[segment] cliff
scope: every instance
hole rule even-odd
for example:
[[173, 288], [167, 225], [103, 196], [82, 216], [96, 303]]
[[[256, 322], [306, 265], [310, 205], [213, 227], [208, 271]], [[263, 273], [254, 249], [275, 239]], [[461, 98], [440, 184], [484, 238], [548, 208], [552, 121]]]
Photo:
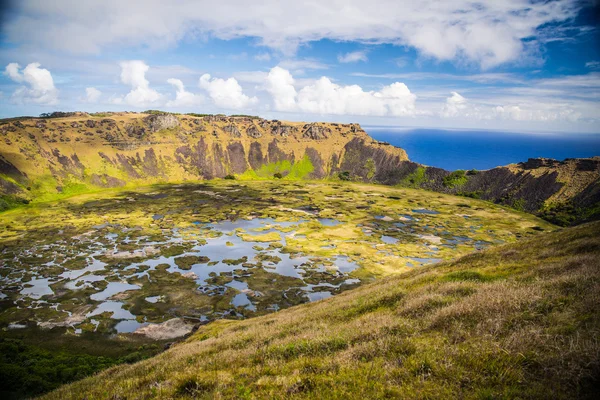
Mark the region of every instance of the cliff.
[[248, 116], [196, 115], [177, 115], [161, 113], [107, 113], [101, 114], [64, 113], [58, 118], [39, 118], [25, 117], [0, 121], [0, 192], [3, 196], [0, 208], [9, 208], [22, 201], [49, 200], [62, 196], [102, 188], [219, 178], [234, 175], [241, 179], [271, 179], [276, 174], [288, 179], [310, 179], [339, 178], [413, 187], [484, 199], [543, 216], [562, 225], [598, 218], [600, 214], [600, 158], [564, 160], [532, 159], [526, 162], [484, 171], [447, 171], [439, 168], [423, 166], [409, 160], [404, 150], [373, 139], [357, 124], [305, 123], [270, 120]]

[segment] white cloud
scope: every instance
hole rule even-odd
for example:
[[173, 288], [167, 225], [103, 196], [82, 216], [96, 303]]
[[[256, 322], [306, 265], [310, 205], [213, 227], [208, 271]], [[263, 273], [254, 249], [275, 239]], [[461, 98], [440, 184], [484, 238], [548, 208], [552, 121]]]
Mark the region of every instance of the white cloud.
[[261, 53], [254, 56], [254, 59], [258, 61], [270, 61], [271, 59], [271, 55], [268, 53]]
[[85, 89], [86, 93], [85, 101], [88, 103], [96, 103], [99, 99], [102, 93], [97, 89], [93, 87], [89, 87]]
[[6, 66], [5, 70], [4, 75], [8, 76], [10, 79], [14, 81], [19, 83], [23, 81], [23, 77], [19, 71], [21, 67], [18, 63], [10, 63]]
[[446, 103], [443, 108], [441, 114], [442, 117], [452, 117], [456, 116], [464, 111], [467, 107], [467, 102], [465, 98], [456, 92], [452, 92], [452, 96], [446, 99]]
[[545, 101], [542, 99], [526, 102], [522, 97], [519, 101], [514, 101], [509, 104], [492, 105], [487, 102], [472, 102], [467, 99], [456, 92], [452, 92], [452, 96], [446, 99], [446, 103], [440, 112], [440, 116], [444, 118], [457, 118], [473, 120], [502, 120], [547, 122], [554, 121], [566, 121], [573, 122], [577, 121], [582, 117], [582, 113], [578, 111], [567, 102], [563, 101]]
[[267, 76], [266, 89], [272, 96], [275, 109], [279, 111], [298, 111], [317, 114], [378, 116], [410, 116], [418, 114], [415, 108], [416, 97], [404, 83], [396, 82], [377, 91], [364, 91], [359, 85], [350, 85], [346, 86], [335, 84], [328, 77], [323, 77], [297, 91], [294, 85], [294, 78], [288, 71], [280, 67], [274, 67]]
[[103, 48], [118, 46], [170, 46], [187, 37], [212, 37], [227, 40], [245, 37], [258, 38], [260, 44], [291, 55], [300, 45], [323, 39], [338, 41], [356, 41], [367, 44], [384, 43], [413, 47], [422, 55], [441, 60], [463, 60], [488, 68], [499, 64], [521, 60], [530, 51], [535, 53], [539, 42], [548, 42], [565, 35], [555, 24], [573, 19], [586, 4], [578, 0], [544, 1], [519, 0], [482, 2], [469, 0], [375, 0], [368, 2], [362, 0], [326, 1], [304, 3], [300, 8], [293, 2], [282, 2], [278, 0], [265, 0], [248, 8], [246, 0], [234, 0], [215, 3], [209, 0], [180, 0], [169, 3], [156, 0], [91, 0], [83, 2], [75, 0], [50, 1], [22, 0], [16, 4], [15, 17], [3, 23], [3, 30], [9, 42], [34, 44], [40, 47], [80, 53], [98, 52]]
[[46, 69], [40, 67], [40, 63], [30, 63], [20, 72], [20, 65], [16, 63], [11, 63], [6, 66], [4, 74], [17, 83], [25, 83], [29, 86], [21, 86], [14, 91], [12, 97], [12, 101], [19, 103], [33, 103], [47, 105], [52, 105], [58, 103], [58, 91], [55, 87], [51, 73]]
[[242, 88], [239, 84], [236, 79], [232, 77], [225, 80], [220, 78], [213, 78], [208, 74], [203, 74], [199, 80], [199, 85], [202, 89], [206, 90], [216, 106], [228, 109], [246, 109], [258, 103], [258, 99], [255, 97], [250, 97], [244, 94]]
[[585, 67], [591, 69], [600, 69], [600, 61], [590, 61], [585, 63]]
[[295, 111], [297, 107], [296, 100], [297, 93], [294, 84], [294, 79], [288, 70], [277, 66], [272, 68], [266, 79], [266, 89], [273, 99], [275, 109], [279, 111]]
[[310, 58], [306, 58], [302, 59], [288, 59], [281, 61], [278, 65], [283, 68], [294, 71], [296, 73], [304, 73], [304, 70], [317, 70], [328, 69], [329, 66], [317, 60]]
[[240, 71], [233, 73], [233, 76], [237, 81], [258, 84], [264, 83], [268, 73], [263, 71]]
[[186, 91], [183, 83], [180, 79], [171, 78], [166, 81], [172, 85], [176, 88], [176, 98], [167, 102], [166, 105], [168, 107], [181, 107], [192, 106], [196, 105], [201, 104], [204, 100], [202, 96]]
[[366, 62], [368, 59], [366, 53], [366, 51], [354, 51], [356, 52], [351, 52], [344, 54], [340, 54], [337, 58], [340, 63], [354, 63], [360, 61]]
[[126, 104], [135, 107], [146, 107], [159, 104], [162, 97], [156, 90], [150, 88], [149, 83], [145, 76], [150, 67], [142, 61], [138, 60], [132, 60], [126, 61], [120, 63], [121, 69], [121, 73], [120, 78], [122, 83], [131, 86], [132, 90], [124, 97], [118, 97], [112, 100], [114, 104]]

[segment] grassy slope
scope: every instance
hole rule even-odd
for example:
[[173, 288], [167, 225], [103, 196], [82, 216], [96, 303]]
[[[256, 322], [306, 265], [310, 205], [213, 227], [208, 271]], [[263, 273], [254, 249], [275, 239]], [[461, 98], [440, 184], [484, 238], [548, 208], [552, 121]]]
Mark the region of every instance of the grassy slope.
[[131, 366], [120, 366], [53, 392], [47, 398], [161, 398], [184, 397], [217, 398], [421, 398], [558, 398], [591, 397], [598, 388], [600, 346], [598, 342], [600, 323], [600, 223], [592, 223], [543, 235], [465, 256], [455, 261], [417, 269], [402, 275], [385, 278], [327, 300], [295, 307], [275, 314], [243, 321], [221, 321], [205, 326], [187, 341], [158, 356]]

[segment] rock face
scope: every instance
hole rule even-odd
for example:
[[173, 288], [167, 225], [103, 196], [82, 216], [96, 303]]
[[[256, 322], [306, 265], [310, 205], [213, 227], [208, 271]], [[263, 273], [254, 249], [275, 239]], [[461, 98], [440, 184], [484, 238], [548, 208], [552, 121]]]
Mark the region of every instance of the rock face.
[[151, 115], [143, 119], [151, 132], [156, 132], [165, 129], [177, 128], [180, 124], [179, 119], [175, 115], [169, 114], [158, 114], [154, 115]]
[[575, 222], [600, 217], [597, 205], [600, 200], [600, 158], [569, 160], [531, 159], [521, 163], [484, 171], [471, 171], [460, 174], [411, 162], [402, 149], [374, 140], [357, 124], [303, 123], [272, 121], [254, 117], [214, 115], [197, 117], [192, 115], [113, 113], [107, 118], [73, 112], [63, 117], [0, 121], [0, 194], [31, 200], [33, 195], [27, 188], [50, 176], [57, 194], [67, 182], [74, 181], [90, 187], [120, 187], [129, 184], [149, 184], [161, 182], [221, 178], [229, 174], [242, 174], [249, 171], [263, 178], [272, 178], [273, 170], [285, 176], [293, 171], [294, 176], [308, 179], [337, 178], [339, 174], [353, 180], [411, 187], [480, 198], [541, 215], [556, 223], [567, 214], [566, 222]]
[[331, 132], [329, 128], [317, 125], [318, 124], [309, 124], [304, 127], [305, 129], [303, 133], [303, 137], [314, 140], [321, 140], [326, 139]]
[[232, 136], [237, 138], [241, 137], [241, 133], [237, 127], [235, 125], [231, 124], [226, 126], [223, 129], [224, 131]]

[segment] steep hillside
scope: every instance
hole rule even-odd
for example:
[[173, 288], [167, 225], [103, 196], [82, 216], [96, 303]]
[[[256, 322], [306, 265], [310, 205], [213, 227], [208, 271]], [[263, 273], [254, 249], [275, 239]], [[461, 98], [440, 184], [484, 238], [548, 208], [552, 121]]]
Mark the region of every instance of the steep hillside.
[[100, 188], [130, 186], [161, 182], [195, 181], [235, 175], [240, 179], [271, 179], [275, 176], [291, 179], [347, 179], [420, 188], [484, 199], [543, 216], [553, 222], [563, 225], [600, 218], [600, 158], [559, 161], [539, 159], [484, 171], [448, 171], [411, 162], [402, 149], [374, 140], [356, 124], [310, 123], [271, 121], [249, 116], [195, 115], [177, 115], [161, 113], [109, 113], [101, 114], [69, 113], [59, 118], [20, 118], [0, 121], [0, 209], [7, 209], [26, 201], [41, 201]]
[[273, 314], [243, 321], [218, 321], [201, 328], [188, 340], [153, 358], [133, 365], [120, 366], [52, 392], [46, 398], [66, 399], [71, 398], [315, 398], [441, 398], [593, 398], [598, 393], [600, 372], [600, 223], [591, 223], [471, 254], [454, 261], [416, 269], [408, 273], [383, 279], [319, 302], [299, 306]]
[[274, 173], [279, 172], [292, 178], [323, 178], [329, 176], [343, 155], [345, 146], [351, 141], [360, 142], [379, 159], [392, 165], [407, 159], [404, 150], [387, 148], [372, 139], [357, 125], [328, 124], [316, 123], [310, 124], [264, 120], [259, 118], [244, 117], [207, 116], [201, 117], [152, 114], [116, 113], [101, 117], [78, 113], [66, 118], [18, 120], [1, 126], [0, 171], [3, 175], [5, 192], [16, 193], [27, 186], [31, 198], [37, 198], [92, 187], [113, 187], [160, 182], [221, 178], [229, 174], [243, 174], [252, 171], [247, 177], [272, 178]]

